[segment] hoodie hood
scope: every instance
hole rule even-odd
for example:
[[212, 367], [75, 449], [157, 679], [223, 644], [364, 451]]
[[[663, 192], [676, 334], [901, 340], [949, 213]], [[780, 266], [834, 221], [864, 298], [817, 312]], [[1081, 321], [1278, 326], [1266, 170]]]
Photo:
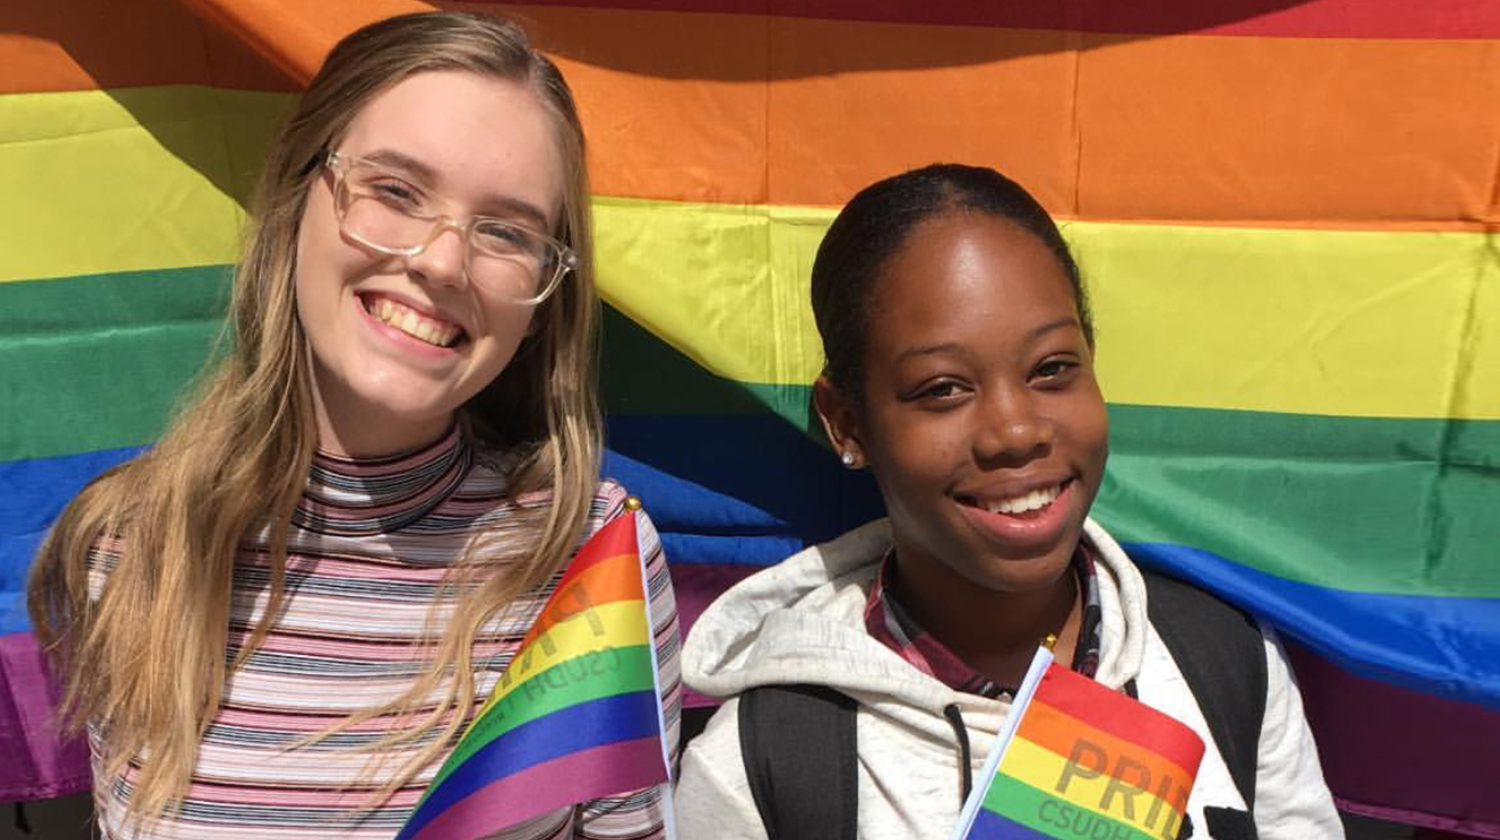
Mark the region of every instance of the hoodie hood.
[[[888, 519], [869, 523], [828, 543], [811, 547], [747, 579], [724, 593], [703, 613], [692, 630], [684, 650], [684, 678], [688, 685], [703, 693], [725, 698], [765, 684], [812, 684], [828, 686], [849, 695], [877, 714], [907, 718], [906, 725], [932, 732], [946, 743], [952, 732], [937, 711], [956, 703], [971, 726], [981, 732], [996, 733], [1010, 704], [960, 692], [919, 671], [867, 633], [863, 622], [867, 597], [880, 562], [892, 543]], [[1096, 552], [1102, 614], [1100, 663], [1096, 680], [1117, 689], [1140, 671], [1147, 629], [1143, 580], [1113, 538], [1090, 520], [1083, 533]]]

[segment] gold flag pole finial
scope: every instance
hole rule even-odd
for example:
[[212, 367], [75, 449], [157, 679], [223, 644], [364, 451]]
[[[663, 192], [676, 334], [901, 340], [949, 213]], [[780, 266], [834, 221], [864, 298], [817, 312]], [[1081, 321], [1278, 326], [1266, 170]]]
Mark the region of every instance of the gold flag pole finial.
[[625, 509], [632, 512], [641, 510], [642, 505], [641, 501], [636, 496], [627, 496], [624, 502]]
[[1048, 651], [1053, 651], [1058, 640], [1057, 634], [1049, 634], [1042, 640], [1042, 644]]

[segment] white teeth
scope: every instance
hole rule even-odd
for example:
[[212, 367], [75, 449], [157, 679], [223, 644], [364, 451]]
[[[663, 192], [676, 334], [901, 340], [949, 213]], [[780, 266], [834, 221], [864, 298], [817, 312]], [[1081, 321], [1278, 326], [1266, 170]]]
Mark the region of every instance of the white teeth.
[[410, 309], [387, 298], [381, 298], [368, 310], [380, 321], [413, 337], [433, 345], [445, 347], [451, 344], [460, 331], [456, 325], [445, 325], [422, 316]]
[[1060, 484], [1050, 487], [1038, 489], [1014, 498], [984, 503], [985, 509], [992, 513], [1002, 513], [1011, 514], [1022, 513], [1040, 509], [1047, 506], [1059, 496], [1061, 488]]

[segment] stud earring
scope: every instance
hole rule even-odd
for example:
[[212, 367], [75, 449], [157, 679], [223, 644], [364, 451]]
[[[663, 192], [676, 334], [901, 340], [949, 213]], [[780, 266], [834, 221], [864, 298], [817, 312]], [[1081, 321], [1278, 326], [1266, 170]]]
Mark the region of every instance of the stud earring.
[[853, 467], [856, 459], [853, 453], [845, 450], [841, 455], [841, 461], [845, 467]]

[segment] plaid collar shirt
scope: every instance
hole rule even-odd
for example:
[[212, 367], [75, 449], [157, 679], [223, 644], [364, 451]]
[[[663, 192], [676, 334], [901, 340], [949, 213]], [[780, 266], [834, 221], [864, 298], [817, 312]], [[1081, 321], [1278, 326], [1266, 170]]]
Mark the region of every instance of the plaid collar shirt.
[[[895, 553], [893, 549], [886, 554], [869, 592], [865, 609], [865, 621], [867, 632], [919, 670], [955, 690], [995, 699], [1013, 697], [1015, 688], [997, 685], [920, 627], [900, 602], [899, 589], [894, 586], [896, 575]], [[1072, 567], [1079, 580], [1079, 590], [1083, 596], [1083, 609], [1078, 641], [1071, 666], [1072, 670], [1091, 678], [1096, 674], [1099, 662], [1101, 619], [1097, 572], [1091, 550], [1083, 541], [1073, 555]]]

